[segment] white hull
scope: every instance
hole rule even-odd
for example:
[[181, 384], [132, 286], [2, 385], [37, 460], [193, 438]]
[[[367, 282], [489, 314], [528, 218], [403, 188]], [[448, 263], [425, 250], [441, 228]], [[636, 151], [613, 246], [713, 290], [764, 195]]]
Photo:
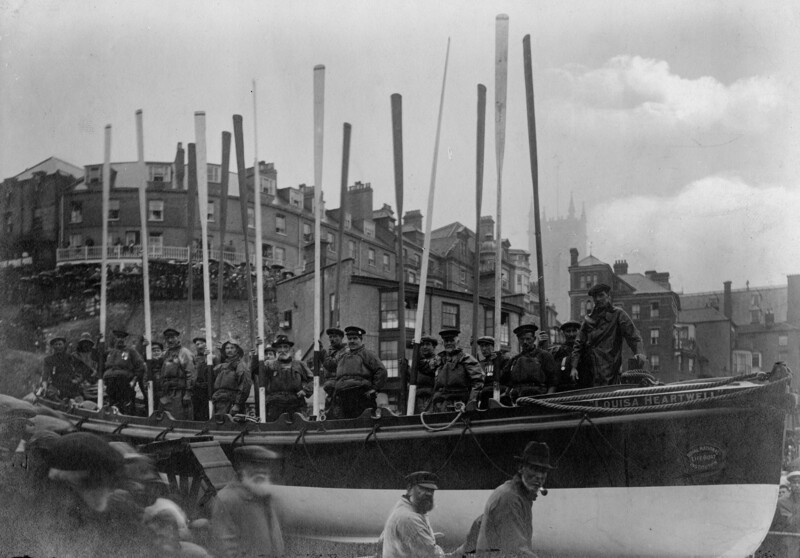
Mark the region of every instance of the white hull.
[[[743, 557], [754, 553], [768, 531], [777, 501], [777, 485], [700, 485], [688, 486], [616, 488], [552, 489], [546, 497], [540, 496], [533, 506], [534, 549], [559, 556], [658, 557]], [[375, 542], [391, 509], [403, 492], [394, 490], [334, 489], [278, 486], [276, 490], [276, 498], [283, 513], [287, 532], [305, 537], [352, 542]], [[448, 547], [462, 543], [474, 519], [481, 514], [491, 490], [461, 491], [438, 490], [435, 499], [436, 507], [429, 516], [434, 530], [444, 534], [443, 544]]]

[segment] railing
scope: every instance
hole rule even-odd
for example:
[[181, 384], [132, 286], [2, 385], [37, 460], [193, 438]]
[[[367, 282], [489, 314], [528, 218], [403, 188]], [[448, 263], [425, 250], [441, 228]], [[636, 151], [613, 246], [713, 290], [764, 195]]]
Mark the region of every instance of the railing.
[[[189, 261], [190, 252], [194, 261], [202, 261], [202, 249], [196, 248], [191, 250], [187, 247], [171, 246], [148, 245], [149, 260], [160, 260]], [[103, 250], [101, 246], [83, 246], [71, 248], [59, 248], [56, 252], [57, 263], [78, 262], [96, 262], [102, 260]], [[109, 260], [134, 262], [142, 259], [142, 245], [124, 246], [119, 245], [106, 247], [106, 255]], [[245, 262], [243, 253], [224, 250], [222, 254], [224, 261], [234, 265]], [[264, 266], [278, 265], [285, 266], [285, 260], [280, 260], [273, 258], [264, 258]], [[213, 260], [220, 260], [220, 249], [210, 249], [209, 258]], [[251, 254], [251, 263], [256, 260]]]
[[679, 339], [677, 340], [673, 339], [673, 349], [677, 349], [690, 351], [695, 348], [695, 339], [690, 338], [688, 339]]

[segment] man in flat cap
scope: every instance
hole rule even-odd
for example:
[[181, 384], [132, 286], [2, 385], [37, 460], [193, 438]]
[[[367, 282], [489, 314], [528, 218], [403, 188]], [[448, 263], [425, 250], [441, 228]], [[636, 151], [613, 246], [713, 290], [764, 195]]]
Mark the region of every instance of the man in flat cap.
[[173, 328], [166, 328], [163, 333], [166, 346], [166, 350], [164, 354], [161, 375], [161, 394], [159, 400], [159, 410], [169, 411], [176, 420], [193, 420], [192, 399], [191, 395], [195, 378], [194, 356], [189, 349], [181, 345], [180, 332]]
[[323, 374], [322, 383], [322, 387], [326, 394], [325, 409], [330, 409], [331, 399], [334, 389], [338, 364], [340, 357], [348, 350], [347, 346], [343, 341], [345, 336], [344, 331], [336, 327], [332, 327], [325, 330], [329, 340], [329, 346], [322, 356], [322, 370]]
[[434, 393], [430, 408], [435, 412], [445, 412], [453, 409], [456, 403], [463, 403], [476, 402], [484, 385], [483, 371], [478, 361], [459, 346], [459, 340], [460, 330], [453, 328], [445, 328], [439, 332], [445, 352], [439, 354], [441, 362], [436, 372]]
[[550, 452], [547, 444], [533, 441], [527, 444], [521, 456], [516, 456], [518, 467], [516, 475], [493, 491], [485, 506], [477, 539], [476, 556], [497, 556], [498, 551], [501, 556], [534, 558], [537, 556], [533, 550], [532, 506], [545, 482], [549, 471], [556, 468], [550, 465]]
[[306, 399], [313, 394], [313, 376], [305, 364], [299, 360], [293, 358], [292, 349], [294, 343], [285, 335], [278, 335], [273, 344], [277, 352], [277, 359], [264, 362], [265, 371], [264, 378], [266, 412], [268, 421], [276, 421], [282, 413], [291, 414], [297, 412], [305, 414], [306, 408]]
[[592, 372], [593, 385], [605, 385], [618, 383], [622, 361], [622, 350], [623, 340], [627, 343], [642, 368], [647, 358], [642, 352], [642, 339], [631, 319], [624, 310], [613, 306], [611, 300], [611, 288], [607, 285], [600, 283], [593, 286], [587, 293], [593, 298], [593, 307], [590, 313], [586, 315], [578, 333], [571, 359], [572, 363], [571, 376], [576, 382], [580, 376], [579, 365], [584, 357]]
[[524, 324], [514, 329], [514, 334], [517, 336], [520, 348], [520, 353], [511, 358], [500, 374], [500, 380], [503, 391], [503, 397], [506, 402], [514, 403], [517, 398], [555, 392], [558, 380], [556, 366], [551, 354], [537, 346], [536, 332], [539, 328], [534, 324]]
[[66, 399], [78, 397], [82, 393], [81, 386], [81, 375], [76, 369], [75, 363], [66, 350], [67, 346], [65, 337], [58, 336], [51, 339], [49, 343], [52, 353], [43, 359], [42, 368], [42, 385], [46, 397], [54, 399]]
[[438, 489], [438, 477], [434, 474], [423, 470], [406, 476], [407, 490], [393, 509], [385, 524], [380, 540], [383, 558], [428, 558], [444, 555], [443, 550], [438, 546], [427, 514], [434, 508], [434, 491]]
[[435, 338], [427, 335], [421, 337], [420, 342], [419, 355], [416, 379], [416, 390], [415, 413], [419, 414], [428, 409], [432, 400], [435, 384], [436, 370], [440, 364], [439, 357], [434, 353], [439, 341]]
[[261, 556], [273, 557], [285, 555], [285, 549], [279, 517], [271, 498], [272, 490], [271, 470], [273, 464], [278, 457], [276, 453], [259, 446], [244, 446], [235, 448], [233, 459], [238, 477], [218, 492], [213, 501], [211, 519], [212, 532], [217, 551], [214, 555], [229, 558], [239, 558]]
[[108, 396], [108, 405], [117, 407], [123, 414], [134, 414], [135, 392], [133, 386], [136, 381], [142, 383], [146, 369], [144, 361], [136, 350], [127, 346], [127, 338], [129, 334], [122, 329], [113, 330], [113, 344], [105, 356], [103, 378]]
[[244, 361], [244, 351], [236, 340], [230, 339], [223, 343], [221, 350], [221, 362], [214, 369], [214, 391], [212, 395], [212, 402], [214, 406], [214, 414], [229, 414], [234, 415], [246, 412], [246, 403], [252, 384], [250, 371]]
[[557, 390], [559, 392], [590, 387], [592, 386], [592, 381], [591, 374], [582, 361], [578, 365], [579, 375], [577, 380], [573, 380], [571, 375], [572, 365], [572, 355], [580, 326], [580, 322], [573, 320], [569, 320], [560, 325], [560, 329], [564, 336], [564, 342], [560, 344], [554, 344], [548, 349], [553, 357], [557, 368], [558, 385]]
[[488, 400], [493, 397], [495, 384], [497, 382], [499, 387], [499, 372], [503, 370], [509, 360], [509, 356], [504, 351], [495, 351], [495, 339], [490, 336], [483, 336], [478, 338], [476, 342], [479, 350], [478, 359], [484, 374], [484, 386], [479, 397], [479, 408], [485, 409], [488, 405]]
[[363, 344], [363, 336], [367, 332], [361, 328], [356, 326], [347, 326], [344, 331], [348, 342], [348, 351], [342, 354], [338, 362], [331, 408], [332, 418], [355, 418], [361, 415], [366, 409], [377, 409], [376, 399], [378, 391], [382, 389], [388, 375], [385, 367], [380, 359], [373, 352], [366, 349]]

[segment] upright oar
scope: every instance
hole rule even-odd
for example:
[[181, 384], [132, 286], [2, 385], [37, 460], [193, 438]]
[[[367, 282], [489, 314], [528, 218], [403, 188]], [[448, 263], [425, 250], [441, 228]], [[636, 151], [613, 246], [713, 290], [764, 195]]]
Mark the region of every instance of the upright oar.
[[545, 287], [543, 272], [543, 261], [540, 218], [540, 212], [538, 192], [538, 164], [533, 82], [532, 73], [532, 61], [530, 41], [530, 35], [525, 35], [523, 41], [527, 115], [527, 123], [529, 143], [529, 151], [533, 191], [536, 254], [538, 275], [538, 287], [540, 322], [540, 331], [548, 333], [548, 321], [546, 308]]
[[505, 144], [506, 122], [507, 80], [509, 17], [505, 14], [501, 14], [496, 17], [495, 94], [495, 137], [497, 177], [496, 241], [495, 252], [495, 318], [494, 322], [495, 348], [499, 353], [501, 346], [502, 306], [502, 267], [503, 255], [501, 218], [502, 220], [502, 179]]
[[477, 111], [476, 156], [476, 210], [475, 243], [473, 266], [473, 286], [472, 347], [473, 354], [478, 354], [477, 340], [478, 336], [478, 318], [480, 310], [480, 276], [481, 220], [484, 162], [486, 91], [486, 87], [482, 84], [478, 84], [477, 89], [478, 96]]
[[[257, 358], [259, 364], [264, 361], [265, 349], [264, 345], [265, 331], [264, 306], [263, 246], [263, 241], [260, 170], [258, 151], [257, 111], [256, 83], [253, 79], [253, 116], [254, 138], [254, 195], [255, 227], [256, 231], [255, 238], [255, 244], [257, 307], [257, 337], [263, 341], [257, 345]], [[259, 412], [261, 422], [266, 422], [265, 391], [265, 386], [260, 383], [257, 388], [259, 392]], [[263, 407], [263, 417], [261, 412]]]
[[[225, 242], [227, 222], [227, 212], [229, 189], [229, 174], [230, 158], [231, 136], [230, 132], [224, 131], [222, 135], [222, 156], [220, 202], [220, 233], [218, 277], [217, 305], [218, 311], [215, 331], [220, 335], [222, 331], [222, 319], [224, 312], [224, 293], [225, 251]], [[209, 417], [214, 417], [212, 397], [214, 386], [212, 369], [208, 369], [207, 376]], [[207, 350], [212, 351], [211, 345]]]
[[347, 188], [349, 169], [349, 161], [351, 130], [351, 125], [344, 122], [343, 130], [342, 170], [341, 177], [339, 225], [337, 239], [337, 257], [334, 302], [334, 319], [335, 323], [331, 324], [341, 328], [341, 303], [340, 299], [341, 271], [341, 263], [344, 256], [344, 233], [347, 208], [346, 202], [347, 196]]
[[102, 245], [101, 268], [100, 321], [100, 332], [101, 352], [99, 369], [97, 405], [102, 410], [104, 402], [104, 395], [103, 366], [105, 358], [107, 318], [107, 278], [109, 242], [108, 233], [108, 217], [110, 205], [111, 167], [110, 161], [111, 143], [111, 125], [105, 125], [103, 177], [102, 204]]
[[[434, 204], [435, 182], [438, 158], [439, 143], [449, 55], [450, 39], [448, 39], [438, 115], [429, 192], [426, 219], [426, 228], [423, 247], [422, 267], [418, 297], [414, 339], [411, 376], [413, 383], [416, 379], [416, 373], [418, 369], [419, 351], [424, 320], [425, 299], [428, 271], [433, 208]], [[413, 414], [416, 396], [416, 382], [409, 386], [407, 406], [407, 414]]]
[[[136, 121], [138, 165], [140, 174], [139, 199], [142, 259], [143, 304], [144, 310], [144, 337], [148, 341], [145, 347], [146, 360], [152, 359], [152, 330], [149, 277], [149, 257], [147, 223], [147, 195], [148, 173], [144, 157], [143, 136], [143, 117], [142, 110], [140, 109], [135, 112]], [[147, 392], [148, 416], [154, 413], [154, 395], [152, 378], [147, 380]]]
[[244, 150], [242, 120], [241, 115], [234, 115], [233, 118], [235, 147], [236, 153], [242, 229], [243, 236], [245, 240], [244, 245], [246, 287], [248, 295], [248, 300], [249, 330], [251, 347], [255, 345], [255, 319], [253, 311], [253, 292], [252, 279], [250, 268], [248, 221], [248, 188], [246, 178], [246, 165], [244, 155]]
[[204, 305], [206, 344], [209, 349], [206, 353], [206, 362], [210, 368], [213, 364], [213, 353], [211, 349], [213, 341], [213, 330], [211, 314], [209, 263], [208, 222], [208, 182], [207, 161], [206, 128], [205, 113], [199, 110], [195, 115], [195, 130], [197, 150], [197, 163], [199, 212], [200, 216], [202, 253]]
[[197, 222], [196, 209], [197, 203], [198, 179], [196, 155], [196, 143], [189, 143], [187, 155], [188, 164], [187, 191], [187, 230], [186, 243], [188, 251], [187, 290], [187, 305], [186, 328], [187, 333], [193, 336], [192, 331], [193, 300], [194, 282], [194, 245], [195, 223]]
[[399, 332], [398, 347], [398, 364], [401, 392], [401, 401], [407, 397], [408, 372], [405, 360], [406, 342], [405, 309], [405, 270], [403, 252], [403, 158], [402, 133], [402, 96], [396, 93], [391, 95], [392, 122], [393, 136], [393, 152], [396, 200], [398, 218], [396, 250], [396, 274], [398, 285], [397, 307]]
[[325, 65], [315, 65], [313, 73], [314, 143], [314, 166], [315, 188], [314, 193], [315, 229], [314, 235], [315, 249], [314, 280], [314, 327], [313, 331], [314, 339], [314, 355], [313, 404], [313, 416], [320, 417], [319, 391], [320, 387], [320, 364], [322, 348], [320, 337], [322, 328], [321, 315], [322, 294], [321, 289], [321, 216], [322, 194], [323, 148], [324, 124], [324, 89]]

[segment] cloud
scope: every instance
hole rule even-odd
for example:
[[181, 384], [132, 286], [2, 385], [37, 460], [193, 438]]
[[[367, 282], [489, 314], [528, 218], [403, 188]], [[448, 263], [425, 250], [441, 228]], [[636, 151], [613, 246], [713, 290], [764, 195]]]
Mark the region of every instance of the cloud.
[[727, 86], [711, 76], [688, 79], [672, 73], [667, 62], [623, 54], [610, 59], [601, 68], [591, 69], [575, 65], [550, 71], [545, 90], [549, 102], [559, 115], [559, 120], [572, 126], [583, 121], [586, 127], [604, 131], [615, 129], [640, 132], [648, 135], [674, 131], [689, 131], [741, 134], [766, 132], [786, 114], [791, 99], [789, 86], [780, 78], [773, 76], [756, 76], [740, 79]]
[[746, 280], [755, 285], [777, 285], [786, 283], [786, 275], [800, 272], [800, 222], [795, 215], [800, 203], [799, 188], [780, 185], [750, 185], [735, 177], [713, 176], [690, 183], [672, 197], [642, 196], [619, 199], [595, 206], [588, 213], [588, 233], [594, 255], [609, 263], [621, 258], [628, 261], [630, 272], [642, 273], [651, 269], [670, 272], [673, 290], [691, 292], [720, 289], [724, 280], [732, 280], [742, 286]]

